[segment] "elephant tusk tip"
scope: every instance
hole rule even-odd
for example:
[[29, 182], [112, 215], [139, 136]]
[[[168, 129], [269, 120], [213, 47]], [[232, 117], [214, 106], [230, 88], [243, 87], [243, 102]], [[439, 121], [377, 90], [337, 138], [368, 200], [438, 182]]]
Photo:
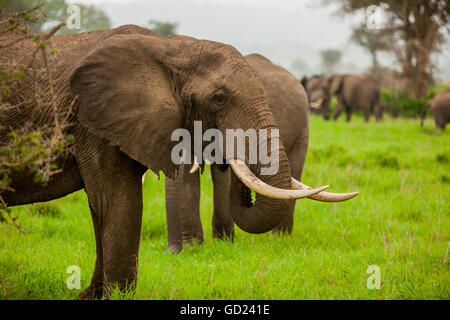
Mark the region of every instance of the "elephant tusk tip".
[[329, 188], [331, 186], [329, 185], [326, 185], [324, 186], [319, 187], [313, 189], [318, 190], [320, 189], [320, 192], [325, 190]]
[[191, 174], [195, 173], [199, 168], [199, 165], [198, 164], [194, 164], [191, 168], [189, 172]]
[[194, 162], [189, 172], [191, 174], [195, 173], [199, 168], [200, 166], [196, 155], [194, 155]]
[[351, 199], [359, 195], [361, 193], [358, 191], [354, 192], [353, 192], [349, 194], [349, 199]]

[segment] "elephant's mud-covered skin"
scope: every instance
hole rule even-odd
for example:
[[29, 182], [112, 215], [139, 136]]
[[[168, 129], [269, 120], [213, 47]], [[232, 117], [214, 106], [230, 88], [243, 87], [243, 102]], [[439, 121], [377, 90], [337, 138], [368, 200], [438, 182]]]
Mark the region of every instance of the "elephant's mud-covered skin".
[[[50, 45], [60, 50], [53, 75], [57, 110], [64, 115], [75, 100], [74, 111], [69, 120], [72, 125], [65, 130], [74, 136], [71, 152], [67, 157], [58, 161], [63, 171], [52, 178], [46, 186], [32, 183], [31, 175], [24, 172], [14, 173], [12, 182], [15, 192], [2, 194], [7, 204], [11, 206], [51, 200], [83, 188], [87, 192], [96, 238], [97, 258], [90, 286], [80, 294], [80, 298], [96, 298], [107, 295], [112, 284], [123, 288], [135, 285], [137, 271], [142, 209], [142, 193], [141, 178], [147, 167], [158, 173], [161, 169], [168, 178], [176, 178], [177, 166], [170, 159], [172, 146], [171, 133], [178, 128], [192, 129], [194, 121], [202, 121], [204, 130], [217, 127], [224, 134], [226, 129], [276, 129], [277, 125], [270, 111], [269, 102], [263, 84], [243, 56], [234, 47], [214, 42], [189, 39], [170, 39], [156, 35], [149, 30], [129, 25], [110, 30], [55, 36]], [[248, 207], [242, 196], [249, 190], [232, 174], [232, 183], [237, 193], [232, 201], [235, 211], [234, 222], [246, 231], [256, 233], [267, 232], [285, 220], [292, 204], [288, 201], [271, 199], [258, 195], [253, 207]], [[0, 142], [6, 140], [8, 131], [20, 128], [29, 122], [37, 126], [52, 124], [50, 104], [38, 104], [32, 98], [39, 86], [32, 86], [26, 81], [19, 86], [11, 88], [13, 93], [2, 99], [17, 106], [0, 115]], [[260, 176], [261, 163], [248, 165], [252, 172], [269, 185], [284, 189], [292, 189], [290, 161], [280, 142], [279, 172], [271, 176]], [[22, 58], [25, 64], [31, 60], [34, 46], [31, 40], [0, 51], [0, 65]], [[36, 63], [42, 65], [42, 59], [38, 56]], [[300, 171], [294, 166], [297, 176]]]
[[429, 102], [435, 121], [436, 127], [444, 130], [446, 126], [450, 121], [450, 90], [449, 90], [436, 94]]
[[[288, 155], [292, 176], [300, 181], [308, 145], [309, 127], [308, 100], [305, 91], [300, 82], [286, 70], [273, 64], [263, 56], [256, 54], [246, 56], [247, 61], [263, 84], [268, 98], [270, 107], [280, 132], [281, 139]], [[203, 232], [200, 220], [200, 214], [198, 205], [200, 198], [199, 172], [189, 174], [189, 166], [185, 166], [183, 176], [174, 180], [166, 179], [166, 208], [169, 242], [169, 250], [176, 252], [182, 249], [182, 243], [190, 243], [194, 240], [200, 243], [203, 241]], [[233, 196], [229, 197], [232, 184], [231, 169], [224, 165], [211, 165], [211, 172], [214, 188], [214, 207], [212, 224], [213, 236], [220, 239], [233, 239], [234, 231], [234, 224], [231, 215], [234, 206], [233, 201], [239, 203]], [[295, 201], [285, 201], [285, 216], [275, 228], [273, 232], [291, 232], [293, 226]], [[251, 206], [250, 194], [242, 195], [244, 202]]]

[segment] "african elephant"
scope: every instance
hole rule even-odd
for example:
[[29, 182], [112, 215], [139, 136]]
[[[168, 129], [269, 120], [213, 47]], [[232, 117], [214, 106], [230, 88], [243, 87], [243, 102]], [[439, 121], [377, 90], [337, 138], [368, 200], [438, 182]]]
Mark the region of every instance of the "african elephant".
[[351, 120], [352, 113], [354, 109], [360, 109], [367, 123], [372, 112], [378, 122], [382, 119], [383, 109], [380, 100], [380, 91], [377, 83], [371, 76], [363, 75], [342, 75], [336, 74], [326, 79], [319, 77], [314, 77], [307, 81], [306, 89], [312, 106], [320, 109], [324, 118], [328, 120], [329, 114], [329, 101], [332, 96], [337, 96], [338, 102], [332, 119], [336, 120], [344, 109], [347, 117], [347, 121]]
[[[57, 36], [51, 38], [51, 46], [60, 50], [52, 75], [55, 94], [36, 101], [24, 99], [32, 96], [41, 84], [31, 85], [27, 79], [11, 89], [11, 94], [1, 98], [14, 106], [0, 114], [0, 143], [6, 142], [8, 132], [22, 127], [29, 122], [39, 127], [53, 124], [52, 113], [66, 115], [72, 105], [74, 112], [69, 113], [68, 126], [63, 130], [75, 138], [68, 153], [58, 160], [62, 171], [54, 176], [45, 184], [34, 182], [32, 174], [27, 171], [12, 172], [11, 185], [15, 192], [5, 191], [2, 196], [8, 206], [12, 206], [52, 200], [81, 189], [86, 190], [95, 232], [97, 257], [91, 283], [78, 297], [85, 298], [108, 296], [110, 286], [118, 285], [120, 289], [136, 286], [136, 282], [142, 214], [142, 192], [141, 177], [148, 168], [158, 174], [161, 170], [168, 178], [175, 179], [178, 166], [171, 158], [171, 152], [177, 144], [171, 138], [173, 131], [182, 128], [191, 133], [196, 121], [201, 121], [203, 130], [215, 128], [224, 133], [229, 129], [267, 128], [267, 140], [259, 142], [259, 149], [277, 139], [274, 134], [277, 128], [263, 85], [242, 55], [231, 46], [211, 41], [169, 39], [137, 26], [127, 25], [115, 29]], [[290, 164], [281, 140], [277, 149], [279, 169], [274, 175], [261, 175], [264, 166], [261, 162], [251, 163], [246, 159], [232, 158], [226, 159], [233, 169], [232, 182], [235, 191], [232, 195], [234, 214], [233, 221], [247, 232], [258, 233], [267, 232], [284, 220], [290, 204], [287, 200], [307, 197], [322, 191], [325, 187], [310, 190], [293, 188]], [[26, 66], [33, 57], [38, 65], [44, 63], [42, 57], [33, 55], [34, 45], [31, 40], [1, 50], [0, 64], [8, 64], [20, 57]], [[250, 208], [241, 196], [250, 192], [253, 187], [257, 193], [255, 204]]]
[[436, 94], [429, 102], [435, 121], [436, 127], [445, 130], [446, 124], [450, 122], [450, 90], [448, 90], [443, 92]]
[[[269, 105], [280, 130], [280, 135], [286, 150], [291, 168], [292, 177], [297, 180], [301, 179], [304, 164], [308, 146], [309, 128], [308, 103], [305, 91], [297, 79], [286, 70], [273, 64], [266, 58], [258, 54], [253, 54], [245, 57], [246, 61], [253, 69], [263, 84], [269, 101]], [[166, 179], [166, 215], [167, 219], [169, 251], [176, 252], [181, 251], [183, 243], [189, 244], [195, 241], [201, 245], [204, 239], [199, 209], [200, 197], [200, 175], [198, 171], [191, 173], [187, 164], [182, 170], [182, 174], [175, 180]], [[233, 212], [234, 208], [233, 204], [234, 198], [227, 196], [233, 193], [231, 171], [227, 166], [212, 164], [211, 173], [214, 188], [213, 193], [214, 204], [212, 225], [213, 229], [213, 237], [221, 239], [232, 239], [234, 234]], [[285, 216], [274, 229], [273, 233], [288, 233], [292, 231], [294, 218], [295, 200], [291, 200], [285, 210]], [[325, 192], [321, 192], [308, 198], [316, 200], [330, 202], [344, 201], [355, 197], [358, 193], [337, 194]], [[253, 206], [249, 193], [245, 193], [243, 197], [248, 206]]]
[[318, 75], [308, 78], [304, 77], [301, 81], [302, 84], [307, 93], [310, 104], [310, 111], [313, 113], [317, 113], [321, 115], [325, 120], [329, 120], [330, 116], [329, 102], [330, 102], [328, 91], [328, 85], [327, 78]]

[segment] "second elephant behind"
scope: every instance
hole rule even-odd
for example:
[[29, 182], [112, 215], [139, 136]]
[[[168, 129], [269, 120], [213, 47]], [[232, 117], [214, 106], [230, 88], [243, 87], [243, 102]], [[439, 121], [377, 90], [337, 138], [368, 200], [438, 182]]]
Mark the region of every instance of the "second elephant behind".
[[[280, 130], [281, 139], [286, 150], [291, 167], [291, 176], [300, 181], [302, 173], [308, 146], [309, 132], [308, 100], [304, 89], [298, 80], [286, 70], [273, 64], [263, 56], [256, 54], [245, 56], [248, 63], [253, 69], [264, 85], [271, 110]], [[168, 241], [169, 251], [177, 252], [181, 250], [183, 243], [190, 244], [194, 241], [201, 244], [204, 238], [200, 215], [200, 172], [189, 173], [189, 165], [181, 165], [181, 171], [176, 180], [166, 179], [166, 213], [168, 232]], [[212, 164], [211, 172], [214, 188], [214, 204], [212, 224], [214, 237], [222, 239], [234, 238], [234, 224], [230, 213], [233, 209], [233, 204], [229, 200], [230, 189], [232, 174], [227, 165], [220, 165]], [[288, 233], [292, 231], [294, 219], [295, 200], [289, 200], [289, 212], [284, 219], [272, 232]], [[322, 192], [309, 198], [316, 200], [330, 202], [344, 201], [352, 198], [359, 193], [338, 194]], [[246, 200], [250, 207], [252, 204], [250, 192]]]
[[336, 120], [345, 109], [347, 121], [350, 121], [353, 111], [357, 109], [362, 111], [365, 121], [368, 122], [371, 114], [374, 114], [377, 121], [381, 121], [383, 114], [383, 108], [380, 99], [380, 89], [374, 78], [367, 75], [346, 75], [336, 74], [328, 78], [318, 76], [303, 80], [312, 108], [317, 109], [327, 121], [330, 116], [330, 111], [329, 104], [331, 97], [337, 96], [337, 105], [332, 118]]

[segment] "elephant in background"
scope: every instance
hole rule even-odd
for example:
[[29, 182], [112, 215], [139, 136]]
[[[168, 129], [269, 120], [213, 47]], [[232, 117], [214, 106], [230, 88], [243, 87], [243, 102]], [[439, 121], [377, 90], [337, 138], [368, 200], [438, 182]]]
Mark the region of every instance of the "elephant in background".
[[345, 109], [347, 122], [351, 120], [353, 110], [358, 109], [362, 111], [365, 121], [368, 122], [371, 114], [375, 115], [376, 121], [381, 121], [383, 114], [383, 108], [380, 101], [380, 90], [376, 81], [373, 77], [365, 75], [345, 75], [335, 74], [328, 78], [315, 77], [307, 81], [306, 89], [312, 106], [316, 105], [316, 108], [320, 108], [322, 115], [325, 119], [329, 119], [329, 102], [332, 96], [337, 96], [337, 105], [332, 118], [336, 120], [340, 115]]
[[310, 78], [304, 77], [301, 82], [308, 96], [308, 100], [310, 104], [310, 112], [322, 115], [323, 119], [328, 120], [330, 119], [330, 110], [329, 106], [330, 100], [328, 89], [328, 85], [327, 78], [319, 75], [316, 75]]
[[429, 102], [435, 121], [436, 127], [445, 130], [446, 124], [450, 122], [450, 90], [448, 90], [443, 92], [436, 94]]
[[[54, 94], [35, 100], [29, 98], [44, 91], [40, 83], [30, 83], [30, 77], [10, 88], [11, 94], [2, 96], [2, 101], [13, 106], [0, 114], [0, 143], [7, 143], [9, 131], [19, 129], [30, 123], [37, 127], [53, 125], [53, 114], [70, 117], [64, 132], [74, 137], [71, 148], [56, 161], [62, 169], [45, 184], [34, 182], [32, 173], [27, 171], [13, 171], [11, 178], [11, 190], [1, 194], [8, 207], [52, 200], [81, 189], [86, 190], [95, 233], [97, 257], [91, 283], [78, 298], [98, 298], [109, 294], [111, 287], [117, 286], [122, 290], [136, 285], [142, 214], [142, 190], [141, 177], [148, 168], [157, 174], [161, 171], [169, 178], [175, 179], [179, 166], [171, 160], [171, 151], [177, 143], [170, 138], [175, 129], [184, 128], [192, 134], [194, 121], [202, 121], [204, 130], [217, 127], [223, 135], [229, 129], [268, 129], [267, 141], [261, 141], [259, 147], [273, 139], [272, 130], [277, 129], [262, 82], [241, 54], [231, 46], [211, 41], [170, 39], [134, 25], [128, 25], [113, 29], [51, 37], [50, 47], [58, 48], [60, 52], [51, 75], [54, 80]], [[231, 176], [234, 192], [231, 199], [234, 211], [233, 222], [249, 233], [267, 232], [287, 219], [287, 212], [292, 202], [285, 200], [307, 197], [326, 189], [293, 189], [291, 170], [287, 154], [280, 140], [278, 152], [279, 171], [272, 175], [261, 175], [262, 162], [251, 164], [236, 158], [228, 159], [233, 172]], [[33, 58], [38, 67], [45, 63], [42, 57], [33, 55], [35, 45], [31, 39], [19, 43], [7, 33], [0, 40], [14, 45], [0, 51], [0, 65], [11, 65], [19, 57], [24, 65], [29, 65]], [[251, 208], [243, 196], [249, 194], [251, 186], [257, 189], [256, 201]]]
[[[292, 177], [299, 181], [301, 178], [308, 146], [309, 128], [308, 100], [304, 89], [297, 79], [286, 70], [273, 64], [266, 58], [258, 54], [253, 54], [245, 57], [246, 61], [253, 69], [263, 84], [269, 101], [269, 105], [280, 130], [280, 135], [290, 163]], [[182, 251], [182, 244], [202, 243], [204, 238], [199, 209], [200, 197], [200, 174], [198, 170], [190, 174], [189, 165], [185, 165], [180, 176], [176, 180], [166, 179], [165, 185], [166, 191], [166, 212], [168, 232], [168, 250], [174, 252]], [[234, 233], [233, 210], [237, 210], [233, 204], [232, 171], [225, 165], [212, 164], [210, 168], [214, 188], [213, 193], [214, 203], [212, 225], [213, 237], [220, 239], [233, 239]], [[284, 219], [273, 229], [273, 233], [291, 233], [293, 228], [295, 200], [289, 200], [285, 209]], [[320, 201], [333, 202], [344, 201], [355, 197], [358, 193], [337, 194], [325, 192], [321, 192], [308, 198]], [[247, 206], [252, 207], [250, 193], [248, 192], [242, 195]]]

